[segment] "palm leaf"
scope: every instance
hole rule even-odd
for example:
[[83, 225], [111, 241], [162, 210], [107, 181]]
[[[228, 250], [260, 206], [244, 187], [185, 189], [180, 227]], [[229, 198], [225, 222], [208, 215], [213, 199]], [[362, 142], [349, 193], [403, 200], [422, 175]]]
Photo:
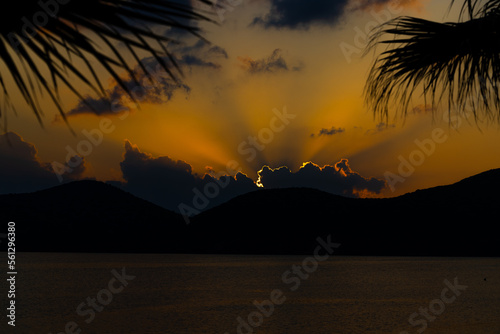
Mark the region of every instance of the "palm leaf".
[[[63, 5], [55, 1], [45, 1], [52, 4], [47, 10], [39, 5], [44, 1], [32, 0], [24, 0], [21, 6], [9, 8], [0, 15], [0, 95], [3, 100], [4, 107], [0, 109], [0, 115], [6, 124], [5, 109], [16, 109], [10, 96], [16, 88], [42, 125], [42, 109], [39, 104], [39, 100], [45, 93], [54, 104], [65, 121], [66, 119], [59, 94], [61, 86], [65, 86], [79, 98], [83, 100], [80, 90], [82, 83], [103, 97], [106, 93], [100, 74], [104, 71], [113, 78], [133, 100], [132, 94], [121, 75], [123, 71], [135, 80], [133, 67], [126, 62], [125, 57], [116, 45], [123, 45], [137, 62], [139, 52], [145, 52], [157, 59], [162, 68], [171, 75], [174, 80], [182, 73], [165, 47], [166, 43], [176, 42], [159, 33], [155, 33], [151, 26], [169, 27], [183, 29], [202, 39], [199, 29], [189, 23], [197, 20], [212, 21], [209, 17], [196, 10], [190, 5], [168, 0], [72, 0]], [[150, 77], [151, 73], [144, 67], [145, 75]], [[204, 3], [211, 4], [209, 0], [196, 0]], [[78, 62], [84, 64], [83, 68], [74, 64]], [[168, 64], [163, 59], [171, 59]], [[11, 80], [15, 86], [7, 84]]]
[[397, 114], [406, 115], [414, 100], [414, 95], [420, 93], [426, 104], [431, 104], [434, 108], [443, 100], [447, 102], [448, 111], [456, 110], [464, 112], [472, 110], [476, 120], [483, 116], [499, 120], [500, 102], [500, 93], [498, 85], [500, 81], [500, 17], [498, 11], [492, 10], [494, 3], [499, 4], [500, 0], [490, 1], [484, 7], [478, 8], [478, 1], [465, 1], [461, 14], [468, 13], [472, 19], [454, 23], [440, 23], [412, 17], [399, 17], [384, 24], [372, 34], [368, 50], [384, 44], [387, 48], [376, 59], [369, 74], [365, 88], [365, 95], [368, 105], [373, 109], [375, 114], [386, 118], [393, 107]]
[[[491, 13], [498, 12], [500, 7], [500, 0], [465, 0], [461, 8], [461, 18], [464, 18], [466, 13], [468, 19], [478, 18], [479, 17], [483, 17]], [[455, 4], [456, 0], [451, 0], [450, 8]]]

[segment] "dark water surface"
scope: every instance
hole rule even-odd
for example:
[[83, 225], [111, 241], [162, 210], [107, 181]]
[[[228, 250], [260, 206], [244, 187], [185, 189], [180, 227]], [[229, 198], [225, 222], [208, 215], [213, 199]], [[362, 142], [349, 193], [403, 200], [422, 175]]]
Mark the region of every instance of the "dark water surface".
[[[17, 257], [16, 306], [16, 328], [9, 327], [3, 311], [1, 328], [7, 328], [7, 333], [149, 334], [244, 333], [282, 334], [315, 333], [407, 333], [500, 334], [500, 258], [412, 258], [390, 257], [343, 257], [333, 256], [316, 267], [314, 263], [306, 261], [307, 268], [302, 268], [304, 256], [175, 255], [18, 253]], [[3, 296], [7, 288], [4, 280], [1, 286]]]

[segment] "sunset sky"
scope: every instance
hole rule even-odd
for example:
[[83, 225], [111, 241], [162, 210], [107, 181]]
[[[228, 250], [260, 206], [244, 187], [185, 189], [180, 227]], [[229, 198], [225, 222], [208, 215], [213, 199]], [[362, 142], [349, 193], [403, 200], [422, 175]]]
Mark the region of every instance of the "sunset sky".
[[[169, 45], [184, 74], [178, 86], [159, 70], [155, 90], [150, 85], [140, 91], [140, 109], [136, 108], [110, 78], [106, 78], [114, 110], [82, 85], [82, 89], [99, 115], [63, 89], [64, 105], [74, 136], [51, 104], [46, 103], [43, 129], [27, 106], [20, 101], [16, 111], [2, 115], [2, 122], [7, 121], [7, 134], [2, 135], [0, 146], [0, 193], [31, 191], [60, 184], [60, 180], [92, 178], [113, 183], [133, 193], [175, 210], [180, 202], [190, 204], [197, 187], [202, 193], [209, 182], [236, 169], [240, 172], [220, 196], [219, 201], [259, 187], [309, 186], [349, 196], [390, 197], [424, 188], [456, 182], [466, 177], [500, 166], [500, 135], [498, 126], [465, 119], [452, 110], [452, 123], [444, 119], [449, 111], [441, 107], [433, 113], [419, 100], [414, 100], [414, 110], [404, 118], [390, 116], [388, 123], [376, 118], [363, 102], [363, 88], [375, 54], [362, 55], [366, 42], [366, 32], [380, 22], [402, 15], [410, 15], [438, 21], [453, 21], [457, 19], [456, 10], [448, 11], [449, 2], [439, 0], [403, 0], [400, 4], [386, 0], [366, 0], [317, 1], [233, 0], [227, 10], [212, 14], [218, 24], [199, 23], [209, 44], [185, 33], [165, 31], [167, 35], [179, 38], [183, 45]], [[75, 152], [83, 156], [83, 162], [67, 161]], [[156, 69], [155, 59], [145, 58], [142, 63]], [[62, 173], [52, 167], [71, 166], [71, 173]]]

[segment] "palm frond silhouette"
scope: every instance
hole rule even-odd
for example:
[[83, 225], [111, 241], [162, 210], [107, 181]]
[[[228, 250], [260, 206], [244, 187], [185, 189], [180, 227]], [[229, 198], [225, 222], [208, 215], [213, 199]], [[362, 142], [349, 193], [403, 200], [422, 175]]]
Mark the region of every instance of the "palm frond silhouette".
[[[380, 26], [371, 36], [367, 50], [372, 50], [378, 45], [385, 45], [386, 49], [376, 59], [369, 73], [364, 92], [367, 104], [376, 115], [387, 119], [390, 110], [395, 111], [395, 115], [407, 115], [416, 94], [421, 94], [425, 102], [434, 108], [441, 102], [446, 102], [449, 111], [473, 112], [474, 119], [500, 120], [500, 93], [499, 89], [500, 75], [500, 0], [465, 0], [462, 6], [458, 22], [436, 22], [413, 17], [398, 17]], [[456, 2], [452, 0], [450, 7]]]
[[[13, 91], [17, 89], [41, 124], [43, 111], [39, 102], [40, 96], [47, 96], [57, 108], [62, 118], [67, 121], [61, 104], [60, 89], [63, 85], [82, 100], [81, 83], [93, 90], [101, 96], [107, 95], [99, 76], [104, 72], [108, 74], [122, 87], [125, 92], [130, 93], [121, 76], [122, 72], [128, 73], [132, 80], [136, 80], [132, 66], [128, 64], [117, 45], [124, 47], [132, 58], [140, 64], [140, 53], [145, 52], [156, 59], [159, 65], [175, 79], [180, 70], [165, 44], [174, 41], [161, 33], [155, 32], [157, 27], [169, 27], [182, 29], [202, 38], [197, 27], [188, 23], [197, 20], [211, 21], [209, 17], [189, 4], [190, 1], [156, 0], [24, 0], [17, 6], [12, 6], [0, 13], [0, 95], [3, 99], [0, 111], [0, 116], [4, 116], [5, 110], [17, 108], [11, 97]], [[204, 3], [212, 5], [208, 0], [196, 0]]]

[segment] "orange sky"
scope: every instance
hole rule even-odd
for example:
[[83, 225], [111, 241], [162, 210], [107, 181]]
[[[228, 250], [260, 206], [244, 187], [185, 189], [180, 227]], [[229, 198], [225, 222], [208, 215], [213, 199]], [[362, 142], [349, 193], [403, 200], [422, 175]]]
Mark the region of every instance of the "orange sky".
[[[363, 87], [373, 56], [360, 57], [361, 47], [365, 41], [362, 33], [381, 19], [392, 18], [386, 6], [377, 6], [378, 15], [371, 10], [346, 12], [335, 26], [312, 26], [308, 30], [272, 29], [249, 25], [253, 18], [266, 12], [269, 6], [267, 1], [244, 1], [244, 3], [223, 14], [221, 25], [203, 24], [206, 38], [228, 56], [209, 47], [193, 49], [206, 63], [185, 65], [183, 82], [190, 88], [173, 90], [172, 96], [161, 103], [145, 101], [137, 111], [134, 107], [124, 113], [100, 116], [85, 114], [70, 117], [70, 124], [77, 134], [73, 136], [63, 122], [55, 120], [56, 111], [49, 106], [44, 117], [45, 129], [41, 128], [27, 108], [20, 108], [18, 115], [8, 114], [8, 129], [21, 135], [25, 141], [36, 145], [40, 161], [65, 163], [68, 146], [75, 149], [85, 137], [81, 132], [101, 129], [103, 117], [108, 131], [85, 158], [86, 166], [85, 176], [106, 180], [121, 180], [120, 163], [123, 159], [125, 139], [155, 157], [164, 156], [188, 162], [195, 172], [203, 174], [208, 166], [217, 171], [225, 171], [228, 161], [237, 161], [243, 172], [255, 181], [259, 170], [265, 165], [275, 168], [285, 165], [296, 172], [304, 162], [310, 161], [320, 166], [334, 165], [342, 159], [348, 159], [351, 169], [366, 177], [385, 178], [391, 183], [381, 195], [394, 196], [421, 188], [451, 183], [486, 170], [500, 167], [500, 136], [497, 125], [474, 124], [460, 118], [450, 125], [443, 117], [447, 110], [433, 115], [415, 100], [418, 111], [404, 119], [392, 119], [384, 127], [363, 104]], [[402, 13], [437, 20], [446, 19], [447, 2], [434, 1], [410, 1]], [[68, 94], [65, 104], [68, 112], [79, 102]], [[276, 116], [285, 109], [290, 118], [283, 120]], [[184, 41], [192, 47], [197, 41], [190, 38]], [[251, 145], [251, 137], [259, 140], [257, 147]], [[257, 154], [253, 158], [252, 147]]]

